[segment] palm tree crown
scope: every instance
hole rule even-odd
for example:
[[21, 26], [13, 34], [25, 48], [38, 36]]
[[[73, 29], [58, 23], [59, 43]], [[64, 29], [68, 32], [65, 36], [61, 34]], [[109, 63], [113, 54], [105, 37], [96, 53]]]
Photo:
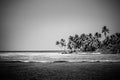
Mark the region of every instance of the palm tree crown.
[[94, 36], [96, 37], [94, 38], [98, 38], [96, 39], [101, 38], [101, 34], [97, 32], [96, 32]]
[[107, 26], [103, 26], [102, 31], [102, 32], [104, 35], [106, 39], [107, 33], [109, 33], [109, 28], [108, 30]]

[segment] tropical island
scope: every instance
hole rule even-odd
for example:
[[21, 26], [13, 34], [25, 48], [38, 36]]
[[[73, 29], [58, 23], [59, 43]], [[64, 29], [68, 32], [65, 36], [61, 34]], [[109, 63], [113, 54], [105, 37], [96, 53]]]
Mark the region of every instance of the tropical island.
[[[120, 33], [118, 32], [110, 35], [110, 33], [109, 35], [110, 31], [108, 27], [107, 26], [103, 26], [101, 32], [102, 33], [97, 32], [93, 34], [92, 33], [86, 34], [85, 33], [81, 34], [80, 35], [76, 34], [72, 36], [71, 35], [68, 37], [68, 41], [67, 41], [64, 39], [60, 39], [60, 41], [56, 41], [56, 45], [60, 46], [59, 47], [64, 49], [65, 50], [61, 52], [64, 54], [75, 53], [85, 52], [87, 53], [91, 53], [95, 52], [93, 53], [109, 54], [119, 54], [120, 52]], [[104, 36], [101, 35], [103, 34]]]

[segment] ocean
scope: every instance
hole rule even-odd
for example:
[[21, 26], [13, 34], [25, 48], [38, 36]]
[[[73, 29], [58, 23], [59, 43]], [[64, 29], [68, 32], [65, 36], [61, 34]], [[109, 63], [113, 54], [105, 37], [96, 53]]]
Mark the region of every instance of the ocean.
[[0, 60], [3, 61], [13, 61], [28, 62], [120, 62], [120, 54], [107, 54], [91, 53], [92, 54], [88, 53], [89, 54], [84, 53], [80, 53], [76, 54], [77, 53], [69, 54], [62, 54], [59, 52], [6, 52], [2, 53], [1, 51], [0, 56]]

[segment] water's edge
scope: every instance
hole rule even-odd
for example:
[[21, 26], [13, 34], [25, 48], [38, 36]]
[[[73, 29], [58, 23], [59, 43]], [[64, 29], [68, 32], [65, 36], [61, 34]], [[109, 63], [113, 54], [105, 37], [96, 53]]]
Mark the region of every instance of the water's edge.
[[26, 53], [22, 52], [15, 53], [9, 52], [10, 53], [6, 52], [8, 53], [0, 53], [0, 63], [1, 61], [5, 61], [8, 62], [6, 61], [17, 62], [40, 62], [45, 63], [49, 62], [56, 63], [71, 62], [120, 62], [120, 54], [83, 54], [85, 53], [81, 54], [68, 54], [54, 53], [49, 53], [51, 52], [47, 53], [43, 52], [45, 53], [35, 53], [37, 52], [31, 53], [33, 52], [29, 53], [30, 52]]

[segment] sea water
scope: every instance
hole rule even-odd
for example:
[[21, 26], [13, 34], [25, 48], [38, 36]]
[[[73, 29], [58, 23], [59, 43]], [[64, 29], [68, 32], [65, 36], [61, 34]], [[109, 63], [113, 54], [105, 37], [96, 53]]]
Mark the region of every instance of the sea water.
[[72, 53], [74, 54], [62, 54], [57, 52], [51, 53], [53, 52], [41, 52], [43, 53], [39, 52], [17, 52], [15, 53], [9, 52], [5, 53], [0, 53], [0, 60], [3, 61], [13, 61], [28, 62], [120, 62], [120, 54], [84, 54], [80, 53], [76, 54]]

